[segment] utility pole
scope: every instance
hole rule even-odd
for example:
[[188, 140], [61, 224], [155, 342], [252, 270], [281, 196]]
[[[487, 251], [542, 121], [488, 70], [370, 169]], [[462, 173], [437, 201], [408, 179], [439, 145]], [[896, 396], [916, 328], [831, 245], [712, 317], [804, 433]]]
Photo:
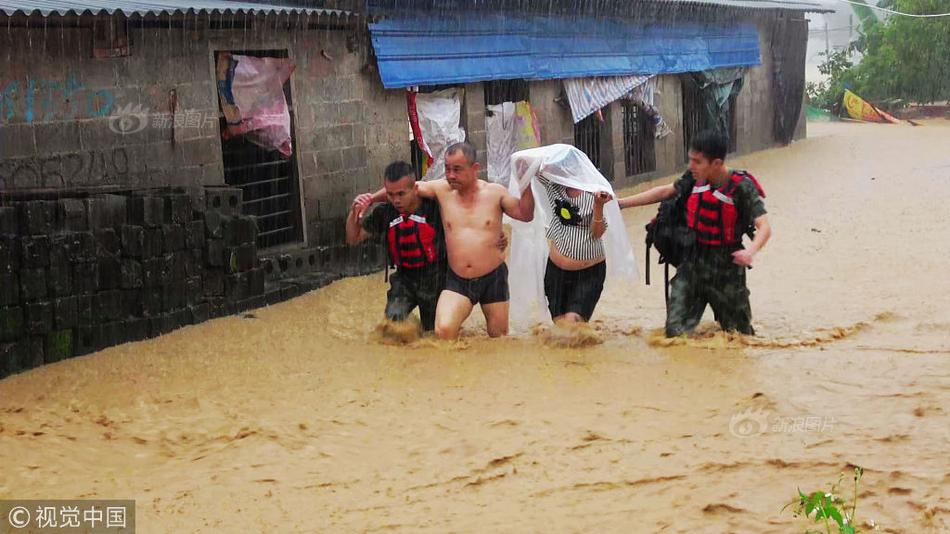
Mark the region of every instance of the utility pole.
[[826, 58], [830, 53], [830, 41], [828, 24], [827, 17], [825, 20], [825, 34], [826, 48], [825, 53], [826, 51]]

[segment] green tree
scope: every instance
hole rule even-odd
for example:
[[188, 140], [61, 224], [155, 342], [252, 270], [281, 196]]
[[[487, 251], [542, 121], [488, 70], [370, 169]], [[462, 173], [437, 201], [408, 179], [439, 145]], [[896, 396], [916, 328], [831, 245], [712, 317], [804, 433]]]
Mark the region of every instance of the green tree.
[[[927, 103], [950, 98], [950, 38], [950, 17], [928, 18], [914, 18], [891, 14], [884, 22], [873, 27], [856, 44], [856, 48], [864, 53], [864, 58], [847, 73], [841, 73], [853, 82], [855, 91], [870, 99], [899, 98], [908, 101]], [[892, 0], [881, 4], [901, 12], [919, 14], [932, 14], [946, 12], [950, 5], [944, 0]]]
[[[828, 78], [820, 84], [810, 84], [806, 89], [813, 105], [827, 109], [833, 106], [846, 87], [870, 100], [901, 99], [908, 102], [927, 103], [950, 99], [950, 34], [950, 17], [920, 18], [891, 15], [876, 24], [863, 24], [864, 33], [846, 49], [830, 53], [818, 68]], [[883, 0], [877, 5], [905, 13], [930, 14], [946, 12], [950, 6], [946, 0]], [[863, 56], [857, 64], [852, 60], [858, 52]]]

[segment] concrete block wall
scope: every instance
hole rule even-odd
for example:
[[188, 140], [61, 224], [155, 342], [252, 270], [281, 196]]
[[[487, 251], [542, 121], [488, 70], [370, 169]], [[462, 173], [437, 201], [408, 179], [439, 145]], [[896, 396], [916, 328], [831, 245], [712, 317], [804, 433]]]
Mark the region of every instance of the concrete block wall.
[[256, 244], [257, 228], [253, 218], [240, 215], [240, 202], [219, 202], [215, 200], [236, 198], [240, 190], [216, 188], [190, 191], [166, 188], [140, 191], [125, 195], [103, 194], [85, 197], [5, 202], [0, 206], [0, 377], [114, 345], [160, 335], [182, 326], [256, 307], [285, 298], [280, 289], [265, 291], [265, 272], [258, 264]]
[[462, 95], [462, 111], [460, 125], [466, 132], [466, 140], [474, 145], [477, 149], [477, 159], [481, 167], [478, 178], [487, 179], [487, 145], [486, 112], [484, 82], [464, 84]]
[[539, 119], [542, 145], [559, 143], [574, 144], [573, 122], [566, 100], [561, 103], [555, 100], [561, 97], [561, 89], [563, 82], [559, 80], [530, 81], [529, 89], [532, 107]]
[[[162, 29], [129, 29], [133, 52], [129, 57], [92, 59], [90, 28], [32, 28], [12, 27], [0, 37], [0, 88], [0, 189], [65, 188], [188, 186], [223, 182], [218, 134], [216, 92], [208, 65], [207, 44], [197, 32]], [[184, 128], [186, 114], [196, 124]], [[179, 129], [174, 128], [176, 114], [179, 118]]]
[[761, 64], [750, 68], [746, 74], [743, 88], [737, 99], [737, 152], [741, 154], [769, 148], [775, 146], [774, 133], [774, 97], [772, 89], [773, 65], [770, 50], [770, 27], [764, 22], [758, 22]]

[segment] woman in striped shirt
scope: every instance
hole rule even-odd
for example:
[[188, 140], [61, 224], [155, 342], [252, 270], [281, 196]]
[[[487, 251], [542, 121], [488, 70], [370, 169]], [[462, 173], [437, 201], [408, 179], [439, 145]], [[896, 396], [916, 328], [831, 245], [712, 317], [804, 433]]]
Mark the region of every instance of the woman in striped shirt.
[[602, 237], [607, 227], [603, 211], [603, 206], [613, 198], [608, 192], [591, 193], [567, 187], [539, 177], [539, 181], [547, 193], [548, 207], [554, 212], [546, 232], [549, 243], [549, 256], [545, 272], [544, 286], [552, 319], [556, 322], [588, 322], [601, 295], [606, 274], [605, 254]]

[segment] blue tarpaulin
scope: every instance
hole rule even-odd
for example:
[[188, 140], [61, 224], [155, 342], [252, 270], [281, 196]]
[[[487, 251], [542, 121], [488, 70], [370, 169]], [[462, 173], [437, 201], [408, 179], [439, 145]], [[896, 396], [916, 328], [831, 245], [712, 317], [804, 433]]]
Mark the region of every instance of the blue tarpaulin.
[[760, 63], [758, 32], [754, 24], [732, 23], [666, 22], [662, 24], [639, 23], [627, 20], [506, 13], [442, 13], [393, 15], [370, 25], [372, 40], [384, 87], [391, 88], [508, 79], [552, 79], [639, 74], [667, 74], [700, 71], [724, 67], [756, 65]]

